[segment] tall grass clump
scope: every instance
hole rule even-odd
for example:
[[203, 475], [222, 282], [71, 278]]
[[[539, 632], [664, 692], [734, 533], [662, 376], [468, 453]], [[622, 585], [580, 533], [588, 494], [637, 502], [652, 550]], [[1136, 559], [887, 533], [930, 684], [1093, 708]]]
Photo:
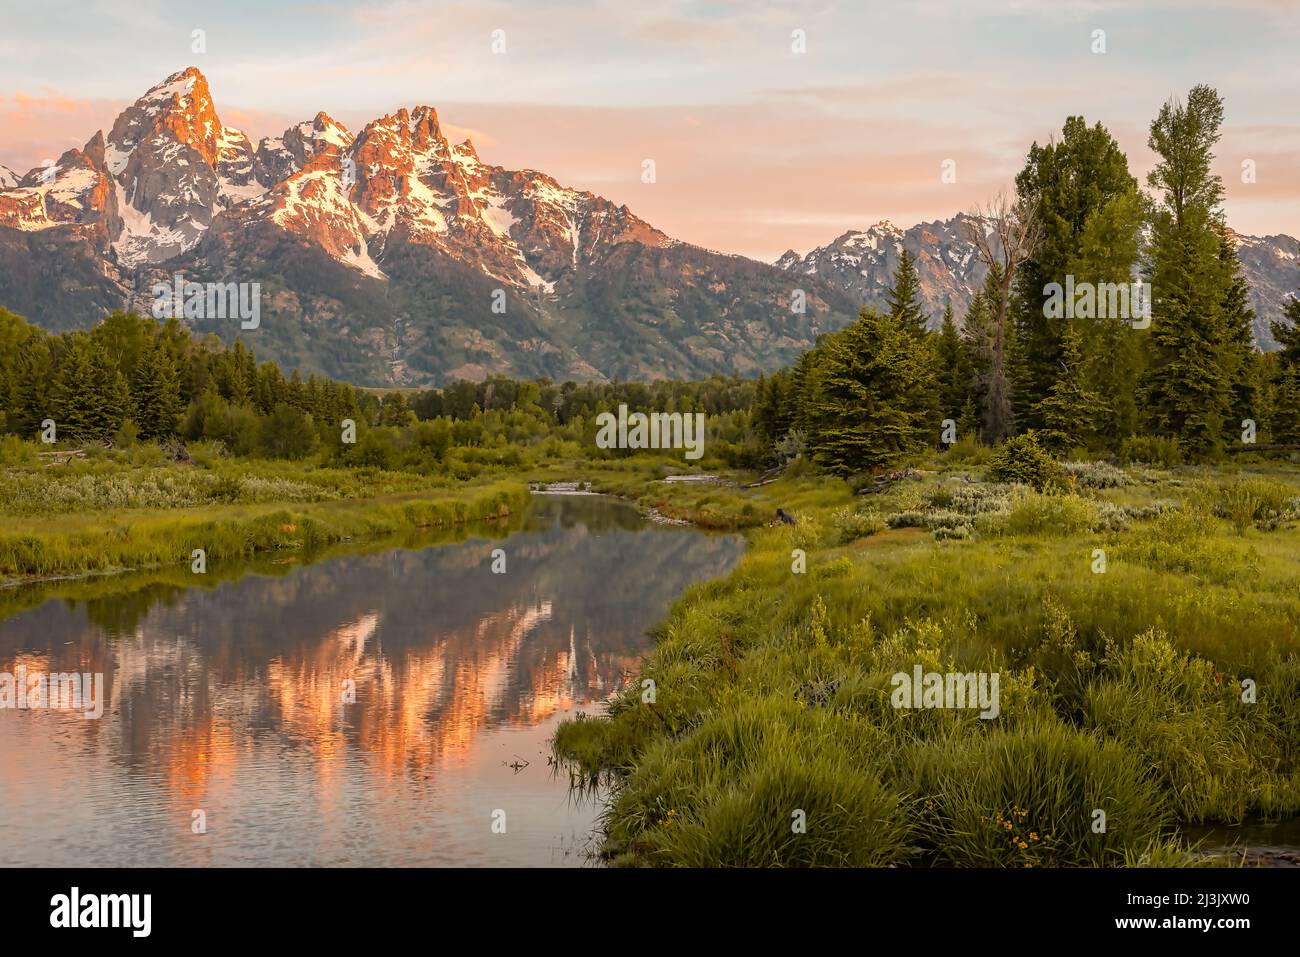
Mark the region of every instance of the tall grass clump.
[[[1052, 720], [1014, 731], [995, 730], [979, 738], [962, 735], [916, 746], [910, 764], [924, 814], [920, 834], [939, 864], [984, 867], [1073, 866], [1115, 866], [1124, 864], [1126, 848], [1146, 845], [1158, 839], [1169, 818], [1158, 789], [1138, 757], [1116, 743]], [[1104, 832], [1094, 829], [1098, 811], [1104, 813]]]
[[646, 753], [618, 793], [609, 816], [611, 849], [618, 853], [636, 852], [645, 861], [679, 866], [742, 867], [775, 866], [881, 866], [899, 862], [908, 854], [907, 829], [901, 799], [883, 784], [875, 770], [882, 762], [883, 737], [866, 726], [848, 728], [823, 713], [811, 712], [791, 702], [765, 699], [748, 701], [710, 717], [679, 740], [660, 740]]

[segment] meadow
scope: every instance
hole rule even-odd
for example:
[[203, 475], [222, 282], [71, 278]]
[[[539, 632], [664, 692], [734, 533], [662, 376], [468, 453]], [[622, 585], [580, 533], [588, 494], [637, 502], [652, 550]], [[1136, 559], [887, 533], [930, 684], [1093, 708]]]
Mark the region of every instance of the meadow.
[[[1109, 866], [1225, 864], [1241, 859], [1206, 852], [1184, 836], [1185, 828], [1294, 816], [1300, 802], [1300, 465], [1252, 456], [1214, 465], [1052, 460], [1045, 475], [1007, 469], [994, 450], [972, 443], [917, 458], [878, 492], [867, 476], [844, 481], [796, 459], [773, 481], [714, 453], [690, 470], [670, 454], [584, 455], [578, 443], [523, 450], [518, 465], [484, 460], [474, 478], [441, 470], [340, 466], [327, 457], [292, 460], [231, 457], [207, 442], [192, 443], [180, 464], [155, 442], [119, 449], [88, 447], [86, 457], [51, 466], [34, 443], [5, 439], [0, 487], [0, 576], [8, 583], [47, 580], [37, 588], [4, 590], [10, 612], [45, 596], [83, 597], [119, 587], [97, 573], [148, 568], [131, 580], [148, 590], [217, 582], [255, 562], [379, 547], [396, 535], [522, 513], [530, 484], [569, 481], [636, 502], [654, 518], [746, 533], [750, 550], [732, 575], [689, 588], [656, 629], [654, 650], [603, 709], [562, 725], [553, 747], [575, 786], [606, 799], [601, 852], [610, 863], [637, 866]], [[923, 672], [998, 674], [998, 717], [985, 721], [972, 709], [894, 707], [893, 676]], [[194, 547], [216, 562], [210, 582], [189, 569]], [[775, 520], [778, 506], [796, 518], [794, 526]]]
[[[636, 679], [606, 709], [563, 725], [555, 746], [578, 785], [607, 795], [604, 853], [615, 864], [674, 866], [1091, 866], [1225, 864], [1233, 858], [1207, 854], [1182, 837], [1182, 826], [1294, 815], [1300, 806], [1300, 471], [1287, 464], [1165, 468], [1069, 462], [1048, 490], [989, 480], [986, 450], [938, 457], [880, 493], [855, 495], [848, 483], [808, 474], [745, 490], [729, 475], [716, 485], [673, 484], [616, 474], [596, 477], [595, 487], [630, 495], [666, 514], [697, 518], [714, 527], [752, 527], [750, 552], [730, 577], [695, 586], [674, 605]], [[918, 665], [928, 672], [999, 673], [1001, 706], [996, 720], [981, 720], [973, 710], [895, 708], [891, 703], [891, 677]], [[798, 517], [794, 526], [771, 521], [777, 505]]]

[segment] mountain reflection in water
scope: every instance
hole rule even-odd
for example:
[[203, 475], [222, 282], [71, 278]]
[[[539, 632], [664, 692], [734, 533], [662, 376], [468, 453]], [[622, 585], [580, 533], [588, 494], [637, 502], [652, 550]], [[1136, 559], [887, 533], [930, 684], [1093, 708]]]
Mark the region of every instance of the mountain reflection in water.
[[[469, 538], [457, 544], [346, 555], [266, 574], [250, 573], [206, 588], [143, 584], [129, 576], [110, 581], [88, 600], [47, 600], [0, 622], [0, 670], [104, 672], [109, 704], [98, 722], [65, 712], [0, 710], [0, 865], [271, 865], [584, 864], [597, 807], [570, 797], [567, 776], [547, 767], [548, 741], [560, 720], [622, 688], [650, 641], [645, 632], [690, 582], [727, 573], [744, 550], [741, 538], [647, 525], [630, 506], [590, 496], [535, 498], [521, 529], [505, 539]], [[491, 573], [495, 548], [505, 551], [506, 573]], [[495, 811], [505, 811], [506, 834], [492, 832]], [[206, 833], [192, 833], [196, 810], [206, 817]], [[355, 682], [355, 705], [342, 701], [349, 682]]]

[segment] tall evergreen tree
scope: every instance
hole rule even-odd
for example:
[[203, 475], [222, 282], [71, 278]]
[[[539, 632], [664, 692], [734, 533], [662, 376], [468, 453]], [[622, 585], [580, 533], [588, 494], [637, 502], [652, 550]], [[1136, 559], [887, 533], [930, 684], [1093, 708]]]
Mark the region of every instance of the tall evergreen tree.
[[66, 342], [50, 387], [51, 417], [56, 421], [58, 437], [79, 441], [95, 438], [95, 412], [97, 400], [94, 389], [90, 340], [86, 333], [74, 333]]
[[134, 372], [131, 389], [134, 406], [134, 419], [142, 438], [165, 438], [175, 434], [183, 407], [179, 380], [172, 360], [164, 343], [157, 341], [144, 348]]
[[1300, 299], [1293, 297], [1287, 303], [1284, 310], [1285, 320], [1271, 324], [1273, 335], [1281, 347], [1280, 351], [1274, 354], [1277, 366], [1272, 423], [1272, 435], [1275, 441], [1290, 444], [1300, 443]]
[[1017, 420], [1021, 427], [1044, 428], [1038, 404], [1047, 396], [1060, 371], [1064, 331], [1071, 323], [1080, 325], [1078, 343], [1083, 364], [1079, 374], [1099, 392], [1108, 396], [1111, 413], [1094, 421], [1094, 428], [1109, 434], [1113, 445], [1133, 431], [1137, 416], [1132, 386], [1140, 370], [1141, 340], [1125, 316], [1053, 316], [1047, 306], [1049, 284], [1066, 285], [1069, 276], [1074, 285], [1130, 284], [1137, 259], [1143, 212], [1138, 186], [1116, 141], [1100, 122], [1089, 127], [1082, 116], [1068, 117], [1059, 138], [1043, 146], [1032, 144], [1025, 165], [1016, 180], [1018, 192], [1031, 200], [1040, 234], [1033, 256], [1022, 266], [1016, 281], [1016, 324], [1024, 367], [1022, 382], [1018, 382]]
[[969, 398], [972, 373], [967, 353], [963, 348], [961, 336], [955, 324], [951, 302], [945, 305], [941, 326], [936, 339], [936, 352], [939, 370], [939, 388], [940, 410], [945, 418], [958, 419]]
[[920, 339], [927, 333], [927, 318], [920, 299], [920, 283], [913, 256], [904, 248], [901, 254], [899, 266], [895, 273], [894, 282], [886, 297], [889, 313], [911, 334]]
[[962, 325], [961, 334], [961, 345], [964, 365], [968, 371], [967, 392], [963, 407], [963, 416], [967, 415], [966, 406], [970, 406], [975, 417], [973, 421], [959, 419], [959, 433], [964, 434], [981, 434], [987, 415], [987, 400], [994, 343], [993, 318], [985, 291], [979, 290], [973, 297]]
[[54, 367], [53, 356], [49, 336], [34, 336], [17, 355], [10, 389], [8, 421], [11, 428], [25, 437], [36, 438], [43, 421], [54, 416], [50, 392], [50, 382]]
[[1253, 328], [1255, 313], [1250, 304], [1250, 288], [1236, 253], [1235, 245], [1228, 230], [1224, 228], [1220, 232], [1219, 258], [1221, 267], [1228, 281], [1222, 304], [1223, 342], [1227, 374], [1231, 385], [1229, 434], [1234, 431], [1234, 421], [1248, 418], [1258, 420], [1260, 416], [1260, 391], [1262, 385]]
[[1222, 260], [1222, 182], [1211, 170], [1213, 145], [1218, 141], [1223, 115], [1222, 99], [1211, 87], [1194, 86], [1185, 105], [1175, 100], [1167, 102], [1151, 125], [1149, 144], [1160, 158], [1147, 180], [1160, 193], [1153, 218], [1147, 271], [1155, 299], [1150, 335], [1149, 364], [1140, 389], [1149, 428], [1161, 435], [1177, 437], [1199, 457], [1215, 457], [1221, 450], [1229, 423], [1233, 386], [1231, 371], [1233, 363], [1224, 304], [1230, 298], [1233, 275]]
[[127, 381], [109, 355], [96, 351], [91, 358], [92, 405], [90, 409], [91, 431], [94, 438], [106, 438], [115, 434], [132, 411], [131, 398]]

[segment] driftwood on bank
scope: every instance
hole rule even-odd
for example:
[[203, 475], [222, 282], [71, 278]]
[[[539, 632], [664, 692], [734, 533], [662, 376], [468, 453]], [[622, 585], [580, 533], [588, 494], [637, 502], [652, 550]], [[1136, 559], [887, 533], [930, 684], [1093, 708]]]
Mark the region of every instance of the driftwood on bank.
[[64, 450], [38, 453], [39, 457], [52, 459], [47, 463], [47, 466], [53, 466], [65, 464], [74, 458], [85, 458], [85, 451], [82, 449]]
[[924, 477], [921, 472], [915, 469], [908, 469], [894, 470], [882, 473], [873, 477], [871, 483], [858, 490], [857, 494], [872, 494], [884, 491], [892, 485], [899, 481], [910, 478], [919, 480]]
[[750, 489], [777, 482], [787, 467], [786, 465], [781, 465], [770, 469], [761, 474], [758, 480], [752, 483], [738, 486], [743, 489]]

